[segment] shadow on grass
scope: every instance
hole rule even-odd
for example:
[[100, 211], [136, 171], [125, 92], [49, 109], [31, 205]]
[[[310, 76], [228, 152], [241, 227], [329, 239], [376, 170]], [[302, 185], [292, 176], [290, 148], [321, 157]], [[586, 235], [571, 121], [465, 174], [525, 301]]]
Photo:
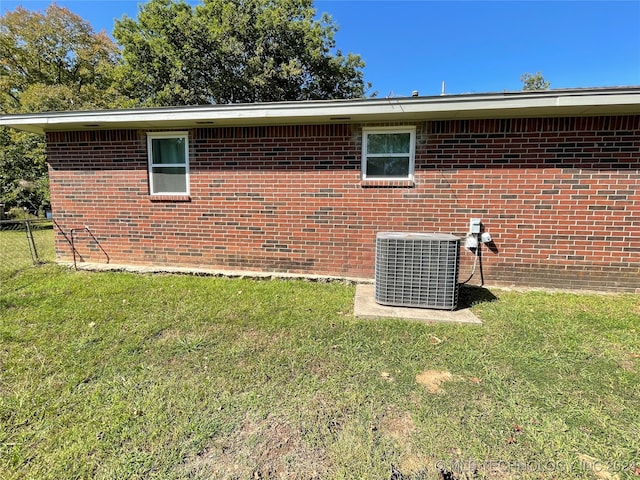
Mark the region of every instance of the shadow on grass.
[[498, 298], [486, 288], [478, 286], [461, 285], [459, 292], [457, 309], [463, 309], [472, 307], [478, 304], [491, 302], [499, 300]]

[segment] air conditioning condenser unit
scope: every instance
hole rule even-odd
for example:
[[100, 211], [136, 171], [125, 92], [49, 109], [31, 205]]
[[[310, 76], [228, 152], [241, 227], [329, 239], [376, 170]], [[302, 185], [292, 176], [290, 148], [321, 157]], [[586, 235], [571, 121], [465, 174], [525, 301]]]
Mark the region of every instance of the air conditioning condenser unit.
[[457, 306], [459, 285], [458, 281], [460, 238], [453, 235], [436, 233], [415, 233], [379, 232], [376, 239], [375, 282], [375, 302], [384, 305], [454, 310]]

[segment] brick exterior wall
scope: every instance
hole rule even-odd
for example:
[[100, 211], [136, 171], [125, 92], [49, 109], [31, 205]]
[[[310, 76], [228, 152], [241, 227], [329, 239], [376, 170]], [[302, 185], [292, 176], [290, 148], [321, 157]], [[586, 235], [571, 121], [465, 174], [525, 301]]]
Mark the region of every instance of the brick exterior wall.
[[[260, 270], [372, 278], [374, 271], [375, 236], [378, 231], [412, 231], [452, 233], [464, 237], [471, 217], [480, 217], [495, 243], [481, 250], [485, 284], [637, 291], [640, 286], [640, 116], [431, 121], [404, 124], [417, 126], [415, 186], [402, 182], [361, 183], [361, 125], [328, 125], [198, 128], [189, 130], [191, 197], [153, 198], [149, 195], [146, 131], [131, 130], [47, 133], [47, 144], [53, 211], [58, 226], [56, 249], [60, 259], [71, 260], [70, 230], [87, 226], [105, 251], [84, 231], [74, 233], [79, 260], [117, 263], [207, 267], [219, 269]], [[474, 256], [462, 249], [460, 280], [468, 276]]]

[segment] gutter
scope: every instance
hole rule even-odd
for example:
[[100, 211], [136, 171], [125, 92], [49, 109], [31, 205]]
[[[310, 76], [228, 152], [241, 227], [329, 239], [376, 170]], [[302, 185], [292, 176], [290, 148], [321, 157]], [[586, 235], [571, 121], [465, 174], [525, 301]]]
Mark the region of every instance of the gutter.
[[155, 128], [201, 128], [221, 126], [249, 126], [336, 123], [360, 123], [369, 122], [532, 117], [619, 115], [640, 114], [640, 87], [557, 90], [529, 92], [508, 92], [497, 94], [468, 94], [413, 97], [261, 103], [170, 107], [116, 110], [52, 112], [0, 116], [0, 126], [38, 133], [53, 131]]

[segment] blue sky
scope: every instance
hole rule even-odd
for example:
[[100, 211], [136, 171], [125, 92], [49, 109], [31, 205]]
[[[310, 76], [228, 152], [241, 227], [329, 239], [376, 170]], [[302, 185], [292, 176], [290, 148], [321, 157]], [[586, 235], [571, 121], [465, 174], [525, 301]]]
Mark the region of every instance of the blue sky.
[[[479, 93], [521, 89], [521, 73], [541, 71], [553, 88], [562, 88], [640, 85], [640, 1], [445, 1], [315, 0], [317, 11], [329, 13], [339, 28], [336, 38], [338, 49], [360, 54], [366, 63], [365, 76], [379, 96], [405, 96], [417, 89], [421, 95], [439, 95], [444, 80], [447, 93]], [[135, 18], [140, 1], [135, 0], [57, 0], [58, 5], [65, 6], [91, 23], [95, 29], [112, 33], [114, 20], [125, 14]], [[44, 10], [50, 1], [29, 0], [0, 0], [0, 13], [12, 10], [19, 5], [31, 10]]]

